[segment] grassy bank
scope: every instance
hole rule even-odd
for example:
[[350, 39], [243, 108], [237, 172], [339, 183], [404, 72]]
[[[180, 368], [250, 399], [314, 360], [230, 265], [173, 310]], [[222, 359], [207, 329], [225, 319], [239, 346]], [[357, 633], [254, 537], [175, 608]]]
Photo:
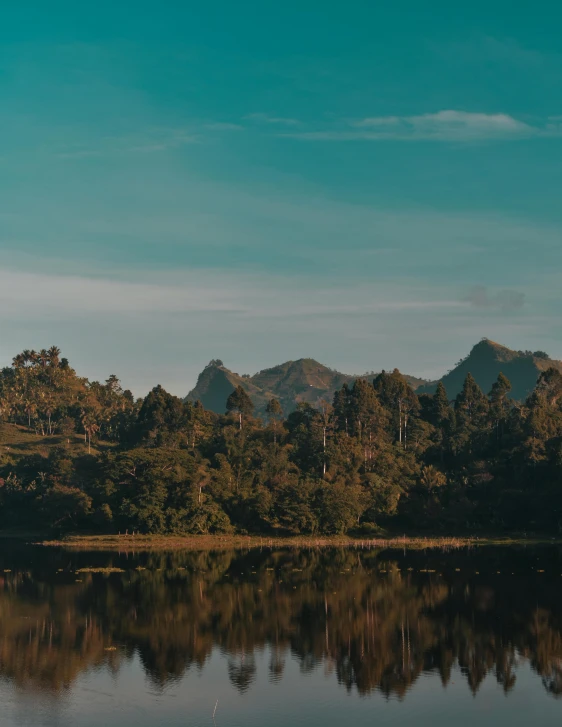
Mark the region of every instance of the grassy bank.
[[470, 546], [527, 544], [552, 542], [550, 538], [484, 537], [475, 538], [467, 537], [416, 537], [356, 538], [345, 536], [319, 537], [310, 536], [278, 537], [230, 535], [172, 536], [146, 535], [105, 535], [101, 536], [69, 536], [60, 540], [47, 540], [40, 543], [47, 547], [62, 547], [72, 549], [125, 551], [186, 549], [199, 550], [262, 548], [288, 548], [342, 547], [396, 549], [424, 549], [429, 548], [452, 549]]

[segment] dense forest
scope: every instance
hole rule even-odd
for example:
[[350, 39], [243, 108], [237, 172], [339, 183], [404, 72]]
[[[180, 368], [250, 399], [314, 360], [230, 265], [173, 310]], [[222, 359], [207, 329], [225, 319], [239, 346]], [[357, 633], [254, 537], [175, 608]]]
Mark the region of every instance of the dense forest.
[[0, 527], [6, 529], [146, 533], [369, 533], [381, 528], [397, 531], [489, 532], [503, 530], [541, 530], [559, 533], [562, 528], [562, 374], [553, 367], [541, 373], [533, 393], [522, 403], [509, 398], [510, 382], [501, 373], [489, 392], [483, 392], [469, 373], [460, 392], [451, 402], [442, 383], [433, 394], [417, 395], [398, 370], [346, 384], [318, 408], [302, 402], [294, 411], [284, 413], [277, 399], [269, 401], [265, 417], [255, 417], [251, 400], [241, 385], [227, 397], [222, 415], [205, 410], [200, 403], [185, 402], [157, 386], [145, 398], [136, 400], [114, 375], [101, 384], [78, 376], [56, 346], [46, 351], [23, 351], [0, 374], [1, 457], [0, 464]]

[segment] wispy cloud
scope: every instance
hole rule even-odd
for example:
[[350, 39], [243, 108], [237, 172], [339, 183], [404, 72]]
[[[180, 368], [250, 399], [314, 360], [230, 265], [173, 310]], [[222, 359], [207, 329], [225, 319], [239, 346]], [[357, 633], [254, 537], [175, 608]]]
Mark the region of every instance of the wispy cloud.
[[514, 140], [533, 137], [562, 135], [562, 124], [556, 123], [556, 119], [550, 119], [540, 124], [531, 124], [504, 113], [483, 113], [449, 109], [427, 114], [406, 116], [380, 116], [363, 118], [332, 126], [328, 128], [294, 132], [286, 132], [280, 135], [304, 140], [317, 141], [423, 141], [446, 142], [471, 142], [487, 140]]
[[119, 280], [89, 276], [46, 274], [4, 269], [0, 271], [0, 304], [5, 307], [21, 304], [21, 315], [50, 316], [55, 312], [64, 318], [76, 318], [90, 313], [105, 314], [113, 313], [143, 315], [150, 313], [184, 313], [210, 311], [223, 312], [243, 309], [240, 299], [225, 283], [225, 276], [218, 274], [211, 276], [201, 275], [198, 283], [197, 276], [186, 276], [183, 285], [169, 285]]
[[264, 113], [253, 113], [243, 117], [247, 120], [255, 122], [274, 125], [295, 126], [299, 125], [301, 122], [297, 119], [271, 115]]
[[354, 127], [376, 129], [391, 127], [390, 133], [407, 136], [412, 135], [426, 139], [439, 138], [452, 139], [479, 138], [500, 135], [498, 136], [528, 134], [531, 129], [528, 125], [506, 114], [500, 113], [496, 114], [476, 113], [452, 110], [443, 110], [436, 113], [403, 117], [382, 117], [366, 118], [353, 123]]
[[402, 287], [400, 283], [374, 286], [350, 280], [307, 283], [295, 276], [236, 273], [219, 269], [186, 270], [179, 274], [160, 274], [153, 283], [142, 277], [136, 280], [117, 279], [101, 275], [94, 276], [33, 272], [5, 268], [0, 270], [0, 309], [17, 308], [21, 316], [50, 317], [56, 312], [57, 317], [70, 319], [90, 314], [113, 314], [142, 316], [190, 313], [230, 313], [246, 318], [287, 318], [305, 316], [358, 315], [386, 311], [416, 311], [459, 307], [466, 304], [434, 293], [425, 287], [411, 289], [411, 282], [404, 283], [400, 295], [389, 295], [389, 291]]
[[100, 138], [98, 144], [95, 148], [89, 147], [83, 148], [78, 144], [69, 145], [65, 148], [56, 152], [55, 156], [61, 159], [76, 159], [92, 157], [125, 155], [126, 154], [159, 152], [189, 144], [198, 143], [201, 139], [199, 134], [182, 129], [148, 129], [144, 131], [136, 131], [126, 135], [105, 137]]
[[555, 115], [549, 117], [541, 123], [531, 124], [504, 113], [489, 114], [454, 110], [443, 110], [435, 113], [406, 116], [393, 115], [368, 117], [352, 120], [335, 121], [322, 128], [307, 126], [297, 119], [273, 116], [263, 113], [251, 114], [245, 117], [246, 125], [220, 121], [194, 124], [189, 129], [179, 128], [149, 128], [114, 137], [101, 137], [95, 146], [90, 144], [82, 146], [78, 143], [62, 146], [54, 155], [61, 159], [76, 159], [162, 152], [190, 144], [201, 143], [216, 134], [254, 130], [259, 133], [305, 141], [369, 141], [440, 142], [461, 143], [526, 139], [536, 137], [562, 137], [562, 117]]
[[205, 129], [213, 131], [239, 131], [244, 128], [242, 125], [228, 122], [212, 122], [205, 124]]
[[104, 153], [99, 149], [79, 149], [74, 151], [60, 152], [57, 153], [56, 156], [61, 159], [70, 159], [74, 158], [76, 159], [101, 156]]

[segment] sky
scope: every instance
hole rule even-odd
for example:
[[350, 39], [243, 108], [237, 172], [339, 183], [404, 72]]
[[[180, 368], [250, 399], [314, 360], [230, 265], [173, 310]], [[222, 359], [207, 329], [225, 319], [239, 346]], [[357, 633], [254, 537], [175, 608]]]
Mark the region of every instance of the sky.
[[312, 357], [347, 374], [396, 367], [409, 374], [432, 378], [443, 374], [483, 336], [517, 349], [541, 349], [561, 360], [562, 186], [562, 5], [553, 1], [526, 2], [359, 1], [214, 2], [29, 0], [4, 4], [0, 35], [0, 365], [7, 365], [19, 350], [58, 345], [80, 374], [102, 381], [114, 372], [139, 397], [159, 382], [177, 396], [186, 394], [209, 359], [220, 358], [237, 373], [252, 373], [285, 360]]

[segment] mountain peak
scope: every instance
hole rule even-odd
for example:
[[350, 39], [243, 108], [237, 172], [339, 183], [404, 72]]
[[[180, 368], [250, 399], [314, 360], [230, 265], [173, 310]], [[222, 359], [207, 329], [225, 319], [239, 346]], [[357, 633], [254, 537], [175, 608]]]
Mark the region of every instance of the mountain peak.
[[[556, 368], [562, 372], [562, 362], [552, 360], [544, 352], [516, 351], [489, 339], [484, 338], [471, 348], [470, 353], [451, 370], [440, 379], [444, 385], [450, 398], [455, 397], [461, 389], [467, 374], [471, 373], [483, 391], [487, 394], [501, 372], [511, 381], [512, 387], [511, 395], [513, 399], [521, 400], [526, 398], [533, 389], [540, 373], [550, 366]], [[424, 393], [433, 393], [438, 382], [433, 382], [419, 389]]]
[[[263, 414], [268, 401], [273, 398], [278, 399], [285, 413], [293, 411], [298, 403], [305, 402], [317, 407], [323, 401], [331, 401], [336, 390], [340, 389], [344, 383], [350, 384], [359, 377], [341, 373], [330, 368], [311, 358], [301, 358], [296, 360], [290, 360], [271, 368], [262, 370], [252, 376], [241, 376], [229, 370], [220, 359], [213, 359], [199, 375], [196, 386], [185, 398], [189, 401], [200, 400], [204, 407], [218, 413], [224, 413], [226, 400], [236, 386], [241, 385], [252, 398], [257, 414]], [[411, 382], [414, 388], [421, 383], [426, 383], [411, 377]]]
[[[227, 398], [236, 386], [242, 386], [250, 395], [258, 415], [264, 414], [268, 400], [278, 399], [285, 413], [289, 413], [302, 401], [318, 407], [322, 401], [331, 401], [335, 392], [346, 383], [351, 384], [358, 378], [372, 379], [376, 374], [372, 371], [361, 376], [344, 374], [329, 368], [312, 358], [302, 358], [295, 360], [290, 360], [252, 375], [240, 375], [228, 369], [220, 359], [212, 359], [199, 376], [196, 385], [186, 398], [190, 401], [200, 400], [205, 408], [223, 414]], [[503, 373], [512, 383], [511, 397], [518, 400], [526, 398], [533, 389], [541, 372], [552, 366], [562, 372], [562, 362], [551, 360], [545, 352], [517, 351], [484, 337], [473, 346], [468, 355], [460, 361], [440, 380], [444, 385], [450, 398], [454, 398], [462, 388], [466, 375], [470, 373], [485, 393], [489, 392], [499, 373]], [[409, 376], [404, 377], [417, 393], [433, 393], [438, 382], [429, 382]]]
[[228, 370], [221, 359], [212, 359], [205, 367], [205, 369], [218, 368]]
[[499, 349], [509, 350], [507, 347], [492, 340], [484, 337], [478, 343], [474, 345], [472, 350], [479, 349], [484, 349], [501, 350]]

